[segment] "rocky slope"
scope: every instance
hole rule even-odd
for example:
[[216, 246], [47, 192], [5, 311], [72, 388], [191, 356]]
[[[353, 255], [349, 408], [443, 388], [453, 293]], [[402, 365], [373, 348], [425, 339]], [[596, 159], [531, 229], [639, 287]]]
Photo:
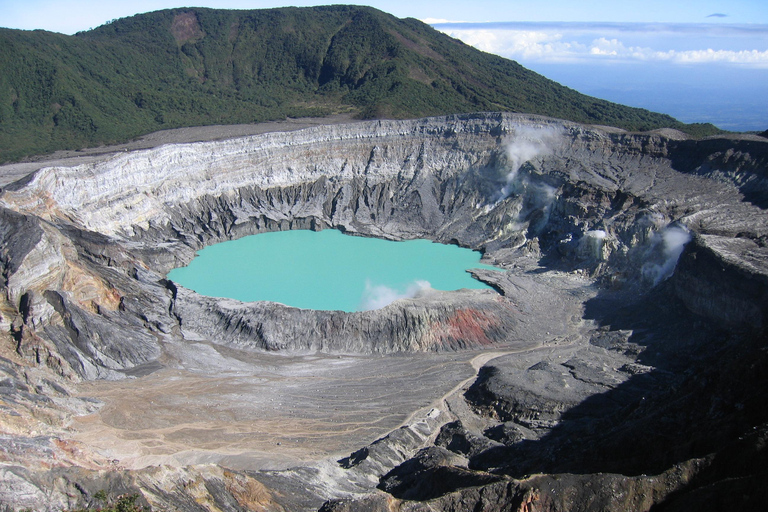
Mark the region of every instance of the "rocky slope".
[[[3, 405], [14, 420], [4, 421], [2, 502], [11, 508], [54, 509], [92, 503], [95, 491], [140, 492], [147, 504], [183, 510], [314, 509], [343, 510], [399, 509], [574, 510], [646, 510], [655, 505], [676, 508], [731, 491], [748, 505], [759, 502], [760, 492], [746, 491], [767, 469], [763, 447], [767, 407], [758, 391], [765, 382], [764, 332], [768, 318], [767, 189], [768, 143], [757, 138], [689, 140], [677, 132], [633, 133], [526, 115], [478, 114], [405, 121], [375, 121], [128, 152], [77, 167], [47, 167], [5, 188], [0, 197], [0, 263], [3, 269]], [[494, 356], [463, 395], [451, 393], [397, 430], [341, 460], [324, 460], [291, 470], [257, 472], [198, 466], [121, 470], [85, 445], [67, 444], [63, 420], [92, 411], [96, 402], [73, 397], [68, 387], [84, 379], [133, 379], [169, 365], [171, 347], [194, 340], [258, 356], [262, 351], [379, 354], [493, 350]], [[496, 290], [451, 292], [396, 302], [378, 311], [350, 313], [301, 310], [271, 303], [246, 303], [202, 297], [163, 278], [167, 271], [190, 261], [197, 248], [263, 231], [326, 228], [391, 239], [426, 238], [478, 249], [507, 272], [477, 271]], [[750, 464], [738, 472], [727, 461], [727, 453]]]

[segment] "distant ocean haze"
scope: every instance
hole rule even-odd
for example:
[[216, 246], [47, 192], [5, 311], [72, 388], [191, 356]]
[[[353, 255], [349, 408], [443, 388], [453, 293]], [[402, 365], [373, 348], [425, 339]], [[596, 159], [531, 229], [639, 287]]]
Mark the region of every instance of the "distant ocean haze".
[[443, 23], [434, 27], [482, 50], [509, 58], [557, 82], [586, 94], [618, 103], [668, 114], [684, 122], [712, 123], [723, 129], [737, 131], [761, 131], [768, 128], [768, 42], [768, 25], [612, 23]]
[[768, 69], [747, 69], [719, 64], [681, 66], [663, 63], [649, 64], [626, 63], [620, 64], [587, 64], [573, 65], [538, 63], [528, 63], [527, 67], [582, 93], [614, 102], [668, 114], [685, 123], [711, 123], [722, 129], [732, 131], [762, 131], [768, 128]]

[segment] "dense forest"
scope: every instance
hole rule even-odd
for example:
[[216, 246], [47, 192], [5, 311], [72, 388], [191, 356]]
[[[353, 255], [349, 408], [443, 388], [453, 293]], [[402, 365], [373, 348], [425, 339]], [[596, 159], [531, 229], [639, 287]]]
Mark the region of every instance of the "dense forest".
[[673, 127], [697, 136], [718, 132], [713, 125], [686, 125], [669, 116], [592, 98], [562, 86], [507, 59], [476, 50], [414, 19], [399, 19], [372, 8], [349, 6], [256, 10], [170, 9], [116, 20], [95, 29], [70, 36], [50, 32], [0, 29], [0, 162], [14, 161], [30, 155], [123, 141], [160, 129], [199, 125], [245, 123], [304, 116], [321, 116], [345, 112], [364, 118], [405, 118], [478, 111], [500, 111], [534, 113], [587, 123], [611, 125], [631, 130]]

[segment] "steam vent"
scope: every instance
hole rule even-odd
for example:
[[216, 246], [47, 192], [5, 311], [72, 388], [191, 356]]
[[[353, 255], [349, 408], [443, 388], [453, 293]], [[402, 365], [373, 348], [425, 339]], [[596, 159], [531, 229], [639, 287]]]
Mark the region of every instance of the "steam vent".
[[[526, 115], [488, 113], [413, 120], [360, 122], [123, 152], [73, 167], [47, 167], [3, 188], [0, 198], [0, 263], [2, 267], [0, 382], [0, 509], [52, 511], [101, 506], [105, 497], [129, 496], [154, 510], [207, 511], [631, 510], [760, 509], [768, 500], [765, 484], [768, 473], [768, 344], [768, 140], [749, 135], [694, 140], [674, 130], [634, 133]], [[491, 289], [428, 293], [365, 312], [320, 311], [202, 296], [165, 278], [169, 270], [189, 263], [197, 250], [219, 242], [270, 231], [332, 228], [354, 235], [395, 240], [423, 238], [482, 251], [485, 261], [504, 270], [474, 270]]]

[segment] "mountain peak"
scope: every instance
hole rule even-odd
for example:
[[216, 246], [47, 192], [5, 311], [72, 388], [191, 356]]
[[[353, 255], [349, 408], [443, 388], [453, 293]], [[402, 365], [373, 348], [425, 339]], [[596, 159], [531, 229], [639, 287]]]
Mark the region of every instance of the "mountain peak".
[[247, 123], [294, 117], [351, 113], [364, 118], [412, 118], [443, 114], [491, 111], [534, 113], [584, 123], [610, 125], [634, 131], [668, 127], [691, 131], [689, 127], [668, 116], [584, 96], [506, 59], [476, 50], [415, 19], [400, 19], [370, 7], [339, 5], [307, 8], [292, 7], [257, 10], [222, 10], [203, 8], [167, 9], [120, 19], [74, 36], [38, 32], [0, 31], [0, 114], [0, 162], [54, 150], [121, 141], [160, 129], [197, 125]]

